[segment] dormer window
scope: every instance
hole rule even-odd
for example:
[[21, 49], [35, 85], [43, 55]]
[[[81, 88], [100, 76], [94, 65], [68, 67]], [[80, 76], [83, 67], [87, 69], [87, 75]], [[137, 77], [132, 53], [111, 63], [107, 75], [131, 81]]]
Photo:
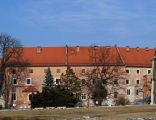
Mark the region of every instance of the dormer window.
[[36, 53], [39, 54], [41, 53], [42, 49], [39, 45], [36, 49]]

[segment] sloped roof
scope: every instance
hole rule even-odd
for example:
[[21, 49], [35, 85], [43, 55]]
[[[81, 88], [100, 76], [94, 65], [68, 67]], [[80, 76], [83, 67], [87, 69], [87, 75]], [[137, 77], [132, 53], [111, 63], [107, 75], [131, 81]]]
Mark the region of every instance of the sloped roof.
[[27, 87], [21, 92], [38, 92], [38, 91], [34, 86], [31, 85]]
[[118, 48], [122, 58], [125, 63], [126, 66], [130, 66], [145, 67], [150, 67], [152, 66], [152, 62], [154, 55], [155, 50], [154, 49], [144, 48], [130, 48], [124, 47], [120, 47]]
[[35, 51], [39, 48], [33, 47], [31, 48], [24, 48], [23, 51], [23, 60], [30, 64], [30, 66], [38, 66], [38, 65], [42, 66], [42, 65], [44, 66], [53, 64], [54, 65], [64, 65], [65, 61], [65, 48], [63, 47], [41, 47], [41, 51], [42, 52], [38, 53]]
[[[96, 46], [88, 47], [82, 47], [72, 46], [70, 47], [41, 47], [41, 49], [40, 53], [37, 53], [37, 49], [39, 49], [35, 47], [33, 48], [24, 48], [23, 51], [23, 55], [22, 59], [27, 62], [30, 66], [39, 66], [60, 65], [66, 65], [67, 60], [68, 62], [68, 64], [71, 65], [93, 65], [93, 63], [96, 63], [93, 60], [95, 56], [95, 54], [97, 59], [96, 61], [97, 64], [99, 60], [98, 58], [100, 57], [97, 55], [101, 55], [101, 53], [107, 49], [110, 51], [104, 54], [108, 54], [105, 58], [103, 57], [105, 64], [109, 64], [113, 65], [119, 63], [117, 64], [121, 64], [122, 63], [120, 59], [117, 60], [119, 57], [118, 52], [117, 52], [115, 47], [94, 47]], [[93, 51], [91, 50], [94, 50], [94, 53], [92, 54]], [[65, 53], [67, 53], [66, 50], [68, 51], [68, 54]], [[96, 53], [95, 52], [96, 50]]]
[[[27, 63], [28, 63], [27, 66], [65, 66], [67, 62], [69, 66], [70, 65], [76, 65], [74, 66], [87, 65], [101, 64], [114, 65], [124, 65], [128, 66], [147, 67], [151, 67], [152, 65], [152, 60], [154, 56], [154, 49], [144, 48], [130, 48], [126, 47], [108, 46], [82, 46], [72, 46], [68, 47], [64, 46], [66, 47], [38, 47], [24, 48], [23, 51], [22, 60]], [[39, 52], [36, 51], [40, 50], [39, 51]]]

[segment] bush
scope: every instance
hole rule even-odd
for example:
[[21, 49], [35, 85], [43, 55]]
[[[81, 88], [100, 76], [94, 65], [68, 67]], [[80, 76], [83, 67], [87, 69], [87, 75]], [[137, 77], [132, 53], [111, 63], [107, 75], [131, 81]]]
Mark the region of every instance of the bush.
[[45, 91], [41, 93], [33, 94], [32, 98], [31, 103], [32, 108], [39, 107], [45, 107], [43, 108], [50, 107], [56, 107], [63, 106], [70, 107], [74, 107], [75, 105], [78, 101], [78, 100], [74, 94], [68, 90], [64, 89], [56, 88], [50, 91]]
[[119, 96], [116, 102], [116, 105], [125, 105], [129, 104], [129, 100], [122, 96]]

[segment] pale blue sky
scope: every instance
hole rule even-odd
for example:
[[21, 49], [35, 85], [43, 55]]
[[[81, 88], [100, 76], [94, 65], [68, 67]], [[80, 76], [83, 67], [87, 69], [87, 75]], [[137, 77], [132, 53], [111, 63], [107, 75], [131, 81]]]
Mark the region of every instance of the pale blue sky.
[[138, 46], [143, 47], [156, 47], [156, 0], [0, 0], [0, 32], [5, 32], [21, 40], [24, 46], [65, 46], [66, 44], [71, 45], [81, 45], [85, 46], [94, 45], [112, 45], [116, 44], [119, 46], [129, 46], [134, 47]]

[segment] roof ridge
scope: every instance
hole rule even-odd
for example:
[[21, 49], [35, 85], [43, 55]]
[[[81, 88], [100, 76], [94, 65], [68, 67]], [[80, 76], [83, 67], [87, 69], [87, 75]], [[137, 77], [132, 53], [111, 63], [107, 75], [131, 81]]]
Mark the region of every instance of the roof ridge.
[[123, 59], [119, 50], [117, 46], [115, 46], [115, 47], [120, 58], [123, 64], [125, 65], [125, 61]]

